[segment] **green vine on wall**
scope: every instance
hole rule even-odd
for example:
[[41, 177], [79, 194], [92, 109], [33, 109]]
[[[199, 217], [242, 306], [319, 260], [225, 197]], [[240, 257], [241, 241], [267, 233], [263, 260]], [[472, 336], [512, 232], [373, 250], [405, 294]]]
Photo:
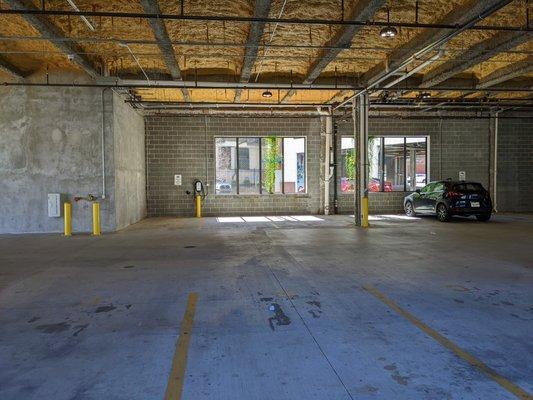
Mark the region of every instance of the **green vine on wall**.
[[264, 158], [264, 173], [263, 171], [264, 188], [268, 193], [273, 194], [275, 190], [276, 171], [278, 166], [281, 161], [278, 155], [279, 151], [279, 146], [278, 141], [276, 137], [266, 137], [265, 142], [266, 146]]

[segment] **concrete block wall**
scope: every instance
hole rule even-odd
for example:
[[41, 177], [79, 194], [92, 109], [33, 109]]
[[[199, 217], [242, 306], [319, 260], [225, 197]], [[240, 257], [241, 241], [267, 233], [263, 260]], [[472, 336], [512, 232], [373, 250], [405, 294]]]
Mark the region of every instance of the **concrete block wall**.
[[[0, 176], [3, 197], [0, 206], [0, 233], [63, 232], [63, 218], [48, 218], [47, 193], [60, 193], [73, 204], [73, 232], [89, 232], [92, 228], [92, 208], [89, 202], [73, 202], [73, 196], [84, 196], [90, 193], [101, 198], [103, 192], [102, 177], [102, 126], [104, 127], [106, 168], [105, 173], [106, 199], [100, 199], [102, 231], [112, 231], [117, 229], [117, 206], [115, 194], [115, 131], [120, 134], [120, 129], [114, 129], [125, 121], [135, 120], [134, 111], [130, 109], [114, 115], [115, 109], [120, 103], [110, 90], [104, 91], [102, 100], [102, 89], [94, 88], [0, 87]], [[144, 133], [141, 125], [137, 121], [133, 134], [142, 139]], [[144, 148], [138, 148], [140, 161], [144, 160]], [[123, 159], [127, 159], [128, 155], [121, 150], [117, 154]], [[139, 184], [144, 187], [144, 182], [140, 179]], [[125, 220], [132, 222], [135, 218]], [[144, 189], [140, 195], [144, 196]]]
[[[533, 118], [526, 118], [504, 113], [499, 120], [497, 176], [497, 207], [498, 211], [521, 212], [533, 212]], [[507, 119], [504, 117], [512, 117]]]
[[[449, 178], [458, 179], [458, 171], [465, 171], [468, 180], [480, 181], [488, 190], [490, 186], [490, 120], [486, 118], [480, 119], [425, 119], [396, 119], [371, 116], [369, 120], [369, 136], [429, 136], [429, 180], [436, 180]], [[403, 199], [407, 193], [403, 192], [369, 193], [369, 209], [371, 213], [394, 213], [403, 211]], [[336, 119], [337, 129], [337, 135], [338, 162], [341, 163], [340, 150], [340, 141], [342, 136], [353, 136], [353, 125], [350, 119], [346, 120]], [[340, 184], [338, 181], [338, 208], [340, 213], [351, 213], [354, 209], [353, 194], [345, 194], [340, 192]]]
[[[321, 212], [320, 189], [321, 120], [317, 117], [308, 118], [286, 117], [281, 118], [265, 117], [252, 118], [232, 116], [225, 117], [211, 116], [175, 116], [167, 114], [146, 116], [147, 205], [149, 216], [171, 215], [190, 216], [194, 213], [193, 198], [185, 192], [191, 189], [195, 179], [209, 182], [210, 193], [203, 205], [203, 215], [234, 215], [316, 213]], [[242, 137], [251, 136], [270, 136], [305, 137], [307, 145], [307, 194], [269, 195], [218, 195], [214, 193], [215, 181], [214, 138], [220, 136]], [[182, 174], [183, 186], [174, 186], [174, 174]]]

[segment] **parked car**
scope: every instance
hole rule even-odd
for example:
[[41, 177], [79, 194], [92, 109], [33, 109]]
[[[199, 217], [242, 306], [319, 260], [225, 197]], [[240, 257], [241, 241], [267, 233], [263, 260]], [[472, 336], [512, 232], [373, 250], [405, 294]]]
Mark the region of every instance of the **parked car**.
[[[371, 178], [369, 182], [368, 187], [369, 192], [377, 192], [381, 191], [381, 180], [377, 178]], [[390, 181], [385, 181], [384, 184], [384, 188], [383, 188], [385, 192], [391, 192], [393, 191], [392, 184]]]
[[448, 180], [432, 182], [420, 189], [405, 197], [404, 202], [404, 209], [407, 216], [414, 216], [417, 214], [436, 214], [438, 220], [442, 222], [449, 221], [453, 215], [466, 216], [474, 215], [478, 221], [487, 221], [491, 218], [492, 208], [492, 204], [489, 192], [483, 188], [482, 184], [475, 182], [454, 181]]
[[216, 183], [216, 193], [231, 193], [232, 191], [232, 187], [230, 183], [223, 182], [220, 182]]

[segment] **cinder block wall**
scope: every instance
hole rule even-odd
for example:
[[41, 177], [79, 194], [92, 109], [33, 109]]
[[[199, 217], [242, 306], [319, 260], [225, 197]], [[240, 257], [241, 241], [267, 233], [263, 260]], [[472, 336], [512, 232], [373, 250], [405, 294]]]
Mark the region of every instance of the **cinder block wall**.
[[[217, 215], [292, 214], [298, 213], [315, 214], [321, 212], [320, 191], [321, 122], [319, 117], [256, 117], [176, 116], [168, 115], [146, 116], [147, 207], [149, 216], [175, 215], [180, 216], [192, 216], [194, 211], [193, 198], [185, 192], [191, 190], [195, 179], [209, 182], [210, 193], [203, 205], [203, 215]], [[270, 136], [307, 137], [307, 194], [265, 195], [215, 195], [215, 184], [214, 138], [220, 136], [242, 137], [249, 136]], [[174, 186], [174, 174], [182, 174], [183, 186]]]
[[518, 117], [513, 114], [502, 114], [503, 117], [512, 117], [512, 119], [500, 118], [499, 124], [497, 176], [498, 181], [497, 202], [498, 211], [521, 212], [533, 212], [533, 118]]
[[[371, 116], [369, 120], [369, 136], [429, 136], [429, 180], [436, 180], [448, 178], [457, 179], [459, 171], [465, 171], [468, 180], [480, 181], [488, 190], [490, 187], [489, 177], [490, 149], [490, 120], [486, 118], [480, 119], [426, 119], [415, 119], [411, 118], [399, 119], [376, 117]], [[371, 213], [394, 213], [403, 211], [403, 199], [407, 193], [403, 192], [388, 192], [386, 193], [369, 193], [369, 208]], [[337, 129], [337, 135], [338, 162], [341, 162], [340, 147], [341, 136], [353, 136], [353, 125], [350, 119], [346, 120], [336, 119]], [[337, 182], [339, 212], [344, 213], [353, 212], [354, 208], [353, 194], [340, 193], [340, 182]]]

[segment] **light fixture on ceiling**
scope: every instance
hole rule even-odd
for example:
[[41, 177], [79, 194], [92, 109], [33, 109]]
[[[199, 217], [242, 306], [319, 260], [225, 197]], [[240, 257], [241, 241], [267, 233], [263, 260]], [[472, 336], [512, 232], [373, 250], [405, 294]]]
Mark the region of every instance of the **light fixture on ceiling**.
[[272, 96], [272, 92], [268, 91], [270, 90], [266, 90], [262, 93], [262, 97], [267, 98], [271, 98]]
[[429, 92], [420, 92], [419, 94], [419, 98], [422, 99], [429, 99], [431, 97], [431, 93]]
[[[389, 25], [383, 28], [382, 28], [380, 32], [380, 36], [384, 38], [391, 38], [395, 37], [398, 33], [397, 29], [394, 27]], [[391, 9], [387, 8], [387, 24], [390, 24], [390, 10]]]

